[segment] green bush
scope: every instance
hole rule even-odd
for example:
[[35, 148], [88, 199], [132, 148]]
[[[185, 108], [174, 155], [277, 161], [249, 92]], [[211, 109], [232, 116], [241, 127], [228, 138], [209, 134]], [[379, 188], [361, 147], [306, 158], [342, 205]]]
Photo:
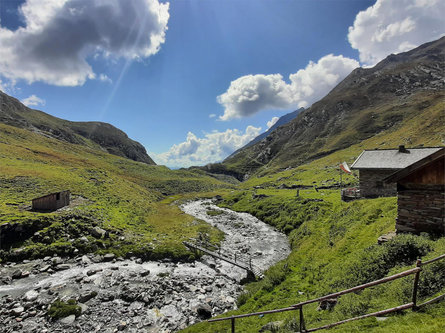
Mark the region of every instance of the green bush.
[[56, 299], [51, 305], [48, 311], [48, 316], [51, 318], [56, 320], [62, 318], [66, 317], [70, 315], [75, 315], [76, 317], [80, 316], [81, 312], [81, 307], [77, 305], [76, 301], [73, 299], [71, 299], [66, 302], [64, 302], [59, 299]]
[[261, 289], [265, 290], [269, 292], [276, 286], [278, 285], [286, 279], [286, 275], [289, 273], [289, 269], [287, 265], [277, 265], [272, 267], [266, 272], [264, 280], [262, 282]]
[[224, 212], [220, 210], [215, 210], [211, 209], [213, 210], [207, 210], [207, 215], [212, 216], [217, 216], [223, 214]]
[[382, 278], [388, 273], [390, 269], [398, 265], [409, 265], [414, 263], [417, 258], [425, 256], [431, 249], [430, 242], [427, 238], [421, 236], [411, 235], [400, 235], [382, 245], [373, 245], [359, 252], [354, 259], [349, 262], [345, 268], [345, 273], [341, 281], [337, 281], [334, 286], [347, 288]]
[[251, 293], [248, 292], [244, 292], [240, 294], [237, 299], [237, 306], [240, 307], [246, 303], [250, 298], [251, 297]]
[[445, 286], [445, 261], [442, 260], [423, 267], [423, 270], [420, 275], [420, 279], [418, 292], [420, 297], [424, 297], [432, 295], [442, 290]]

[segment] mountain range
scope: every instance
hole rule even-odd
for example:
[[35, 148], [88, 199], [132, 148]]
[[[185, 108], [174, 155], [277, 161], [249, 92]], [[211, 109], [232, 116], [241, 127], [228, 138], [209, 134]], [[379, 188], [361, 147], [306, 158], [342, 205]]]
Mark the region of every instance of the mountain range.
[[[410, 51], [394, 55], [390, 55], [372, 68], [356, 68], [326, 96], [301, 113], [294, 119], [286, 124], [268, 132], [266, 137], [252, 145], [248, 145], [223, 161], [221, 165], [213, 165], [207, 170], [222, 170], [227, 173], [235, 173], [247, 176], [257, 173], [269, 173], [289, 167], [294, 167], [358, 143], [385, 131], [393, 131], [409, 120], [433, 109], [443, 110], [445, 80], [442, 78], [445, 70], [445, 37], [438, 40], [424, 44]], [[431, 137], [443, 142], [443, 112], [437, 112], [434, 121], [426, 123], [421, 118], [416, 122], [418, 131], [429, 131]], [[415, 141], [416, 133], [412, 132], [400, 138], [400, 144], [413, 145], [422, 143]]]

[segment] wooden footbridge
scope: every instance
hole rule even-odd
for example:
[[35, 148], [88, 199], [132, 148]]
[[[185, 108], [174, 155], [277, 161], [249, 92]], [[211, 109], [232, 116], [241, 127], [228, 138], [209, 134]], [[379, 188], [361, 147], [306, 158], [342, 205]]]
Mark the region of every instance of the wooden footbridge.
[[251, 261], [251, 257], [243, 254], [239, 254], [235, 253], [233, 255], [226, 253], [221, 253], [221, 249], [207, 242], [201, 240], [195, 239], [191, 239], [191, 241], [183, 241], [183, 244], [190, 249], [196, 251], [201, 251], [217, 259], [227, 262], [231, 264], [247, 271], [247, 273], [252, 275], [258, 278], [262, 279], [264, 276], [259, 269], [253, 266]]

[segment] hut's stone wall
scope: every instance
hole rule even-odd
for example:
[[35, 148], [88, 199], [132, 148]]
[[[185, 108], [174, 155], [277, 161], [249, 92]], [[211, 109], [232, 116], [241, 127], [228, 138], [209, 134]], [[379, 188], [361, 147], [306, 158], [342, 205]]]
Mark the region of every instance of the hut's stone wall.
[[431, 185], [415, 186], [413, 184], [407, 189], [399, 187], [398, 200], [398, 217], [396, 223], [396, 230], [399, 232], [406, 232], [415, 233], [426, 232], [441, 235], [445, 235], [445, 199], [444, 186]]
[[395, 170], [380, 170], [364, 169], [360, 169], [359, 172], [359, 177], [360, 197], [369, 197], [392, 196], [396, 196], [397, 192], [397, 188], [396, 183], [392, 183], [388, 184], [382, 180], [395, 172]]

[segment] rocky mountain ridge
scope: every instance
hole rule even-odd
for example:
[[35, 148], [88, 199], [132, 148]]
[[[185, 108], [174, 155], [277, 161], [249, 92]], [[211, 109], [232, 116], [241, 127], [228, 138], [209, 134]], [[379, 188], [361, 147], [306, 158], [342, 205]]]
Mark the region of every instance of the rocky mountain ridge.
[[292, 120], [295, 119], [300, 112], [304, 111], [304, 107], [294, 111], [286, 114], [280, 117], [275, 124], [268, 129], [268, 130], [261, 134], [256, 137], [244, 146], [232, 153], [227, 159], [232, 157], [236, 155], [236, 154], [244, 149], [249, 147], [263, 140], [264, 139], [277, 128], [284, 125], [288, 123]]
[[71, 143], [89, 146], [92, 148], [98, 148], [111, 154], [154, 165], [154, 162], [147, 153], [145, 149], [140, 143], [128, 138], [127, 134], [110, 124], [101, 122], [75, 122], [62, 119], [52, 116], [44, 112], [26, 107], [18, 100], [0, 91], [0, 122], [13, 126], [29, 130], [38, 133], [42, 135]]
[[270, 133], [266, 138], [252, 146], [246, 148], [222, 162], [223, 167], [228, 170], [251, 175], [259, 170], [286, 168], [290, 166], [296, 166], [360, 142], [386, 130], [390, 130], [420, 112], [443, 102], [445, 83], [444, 77], [445, 67], [445, 37], [436, 41], [424, 44], [413, 50], [396, 55], [391, 55], [372, 68], [357, 68], [339, 84], [326, 96], [298, 115], [294, 120]]

